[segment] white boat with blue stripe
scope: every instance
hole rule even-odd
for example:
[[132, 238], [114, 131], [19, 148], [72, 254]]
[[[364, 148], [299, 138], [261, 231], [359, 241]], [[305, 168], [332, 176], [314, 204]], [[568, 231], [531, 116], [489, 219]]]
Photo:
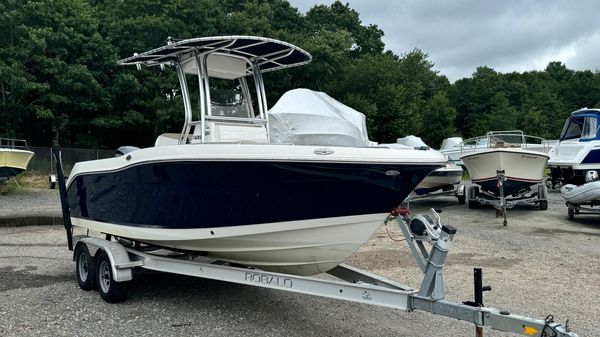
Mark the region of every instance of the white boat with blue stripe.
[[592, 109], [584, 108], [571, 113], [565, 123], [558, 143], [553, 146], [549, 152], [550, 158], [548, 162], [548, 166], [551, 170], [553, 185], [561, 181], [568, 184], [582, 185], [585, 181], [585, 176], [588, 171], [595, 171], [600, 173], [600, 125], [599, 121], [600, 117], [600, 109]]

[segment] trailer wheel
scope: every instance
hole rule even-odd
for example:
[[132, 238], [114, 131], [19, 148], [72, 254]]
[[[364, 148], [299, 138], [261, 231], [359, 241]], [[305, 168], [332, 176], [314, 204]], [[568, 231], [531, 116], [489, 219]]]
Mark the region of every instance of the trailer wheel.
[[569, 220], [573, 220], [574, 219], [574, 215], [575, 215], [574, 209], [569, 207], [568, 210], [568, 218]]
[[548, 206], [548, 202], [545, 200], [543, 200], [539, 202], [539, 206], [540, 210], [547, 210]]
[[98, 290], [101, 296], [106, 302], [113, 303], [117, 303], [123, 301], [126, 297], [126, 284], [123, 282], [116, 282], [113, 277], [110, 260], [107, 254], [103, 251], [99, 255], [96, 263], [97, 267], [97, 276]]
[[76, 248], [74, 253], [76, 265], [76, 275], [78, 283], [81, 289], [85, 291], [88, 291], [93, 289], [95, 285], [95, 274], [94, 261], [89, 252], [87, 248], [84, 244], [79, 244]]
[[462, 195], [457, 195], [458, 204], [460, 205], [464, 205], [466, 200], [466, 196], [464, 194]]

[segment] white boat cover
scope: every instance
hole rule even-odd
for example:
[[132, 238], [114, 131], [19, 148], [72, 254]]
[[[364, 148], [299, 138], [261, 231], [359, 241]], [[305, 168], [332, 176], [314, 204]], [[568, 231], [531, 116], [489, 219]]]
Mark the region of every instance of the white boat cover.
[[397, 139], [396, 143], [400, 144], [416, 149], [422, 149], [429, 148], [429, 146], [423, 142], [421, 138], [413, 135], [409, 135], [401, 138], [397, 138]]
[[571, 184], [564, 185], [561, 189], [561, 193], [565, 200], [573, 204], [582, 204], [590, 202], [596, 200], [600, 200], [600, 181], [592, 181], [579, 186]]
[[285, 93], [269, 111], [269, 129], [271, 143], [282, 143], [300, 145], [313, 145], [359, 147], [368, 147], [371, 143], [368, 138], [365, 115], [337, 101], [325, 93], [313, 91], [308, 89], [294, 89]]
[[450, 148], [463, 142], [463, 139], [460, 137], [451, 137], [443, 140], [440, 150], [445, 150]]
[[393, 149], [405, 149], [414, 150], [414, 148], [412, 147], [396, 143], [384, 143], [380, 144], [373, 145], [371, 146], [377, 147], [381, 147]]

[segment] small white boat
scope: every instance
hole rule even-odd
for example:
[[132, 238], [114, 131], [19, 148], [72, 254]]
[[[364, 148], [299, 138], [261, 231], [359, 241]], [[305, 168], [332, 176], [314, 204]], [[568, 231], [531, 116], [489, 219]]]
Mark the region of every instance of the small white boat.
[[465, 140], [459, 137], [451, 137], [444, 140], [440, 149], [441, 153], [447, 156], [450, 162], [460, 165], [465, 165], [460, 157], [470, 154], [481, 152], [495, 145], [489, 142], [489, 136], [490, 134], [498, 138], [508, 140], [508, 143], [526, 150], [548, 153], [550, 149], [550, 142], [542, 138], [528, 135], [524, 135], [522, 131], [518, 130], [510, 130], [508, 131], [491, 131], [485, 136], [476, 137]]
[[600, 200], [600, 181], [592, 181], [579, 186], [571, 184], [564, 185], [561, 189], [561, 193], [564, 199], [568, 202], [574, 204], [581, 204], [588, 203], [595, 200]]
[[426, 194], [442, 190], [451, 190], [462, 181], [463, 169], [458, 165], [451, 163], [447, 163], [446, 166], [434, 171], [425, 178], [414, 190], [415, 194], [420, 195]]
[[585, 179], [586, 183], [580, 185], [570, 184], [564, 185], [561, 189], [561, 193], [566, 202], [568, 209], [568, 219], [573, 220], [575, 215], [586, 214], [600, 214], [600, 209], [597, 207], [600, 206], [600, 182], [598, 172], [595, 170], [588, 170], [585, 175]]
[[591, 170], [586, 173], [585, 177], [586, 183], [581, 185], [567, 184], [561, 188], [561, 193], [568, 205], [597, 204], [600, 202], [600, 182], [598, 174], [595, 170]]
[[30, 151], [25, 140], [4, 138], [0, 138], [0, 183], [5, 182], [24, 171], [27, 170], [28, 165], [34, 154], [34, 153]]
[[[414, 193], [418, 195], [422, 195], [432, 193], [440, 190], [449, 191], [454, 189], [455, 185], [460, 184], [463, 174], [463, 168], [449, 161], [445, 166], [436, 170], [431, 173], [415, 188]], [[396, 143], [416, 150], [429, 150], [434, 151], [427, 144], [423, 142], [421, 138], [413, 135], [409, 135], [398, 139], [397, 139]]]
[[509, 138], [504, 138], [497, 134], [489, 132], [488, 135], [488, 149], [464, 155], [460, 158], [466, 167], [473, 182], [481, 186], [483, 190], [498, 196], [500, 195], [500, 188], [497, 176], [499, 171], [504, 171], [505, 182], [504, 183], [504, 195], [514, 195], [529, 190], [530, 186], [543, 182], [545, 166], [548, 160], [549, 156], [541, 152], [523, 149], [521, 144], [510, 142], [527, 137], [522, 135], [513, 139]]

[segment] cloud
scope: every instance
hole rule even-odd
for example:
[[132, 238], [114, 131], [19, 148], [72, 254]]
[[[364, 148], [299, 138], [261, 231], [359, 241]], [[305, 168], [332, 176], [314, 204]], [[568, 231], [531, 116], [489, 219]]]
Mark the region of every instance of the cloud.
[[[359, 12], [364, 24], [377, 24], [385, 33], [384, 40], [387, 48], [398, 54], [406, 53], [414, 48], [419, 48], [428, 53], [431, 61], [435, 63], [435, 69], [453, 81], [460, 78], [470, 76], [478, 66], [488, 66], [502, 72], [541, 70], [551, 61], [563, 61], [569, 68], [595, 70], [600, 68], [600, 21], [595, 17], [600, 10], [600, 2], [589, 0], [571, 2], [552, 0], [535, 2], [526, 0], [512, 1], [484, 1], [466, 0], [444, 1], [420, 1], [416, 0], [394, 1], [379, 0], [361, 1], [349, 0], [350, 6]], [[304, 13], [316, 3], [328, 4], [333, 1], [301, 0], [291, 0], [291, 4]]]

